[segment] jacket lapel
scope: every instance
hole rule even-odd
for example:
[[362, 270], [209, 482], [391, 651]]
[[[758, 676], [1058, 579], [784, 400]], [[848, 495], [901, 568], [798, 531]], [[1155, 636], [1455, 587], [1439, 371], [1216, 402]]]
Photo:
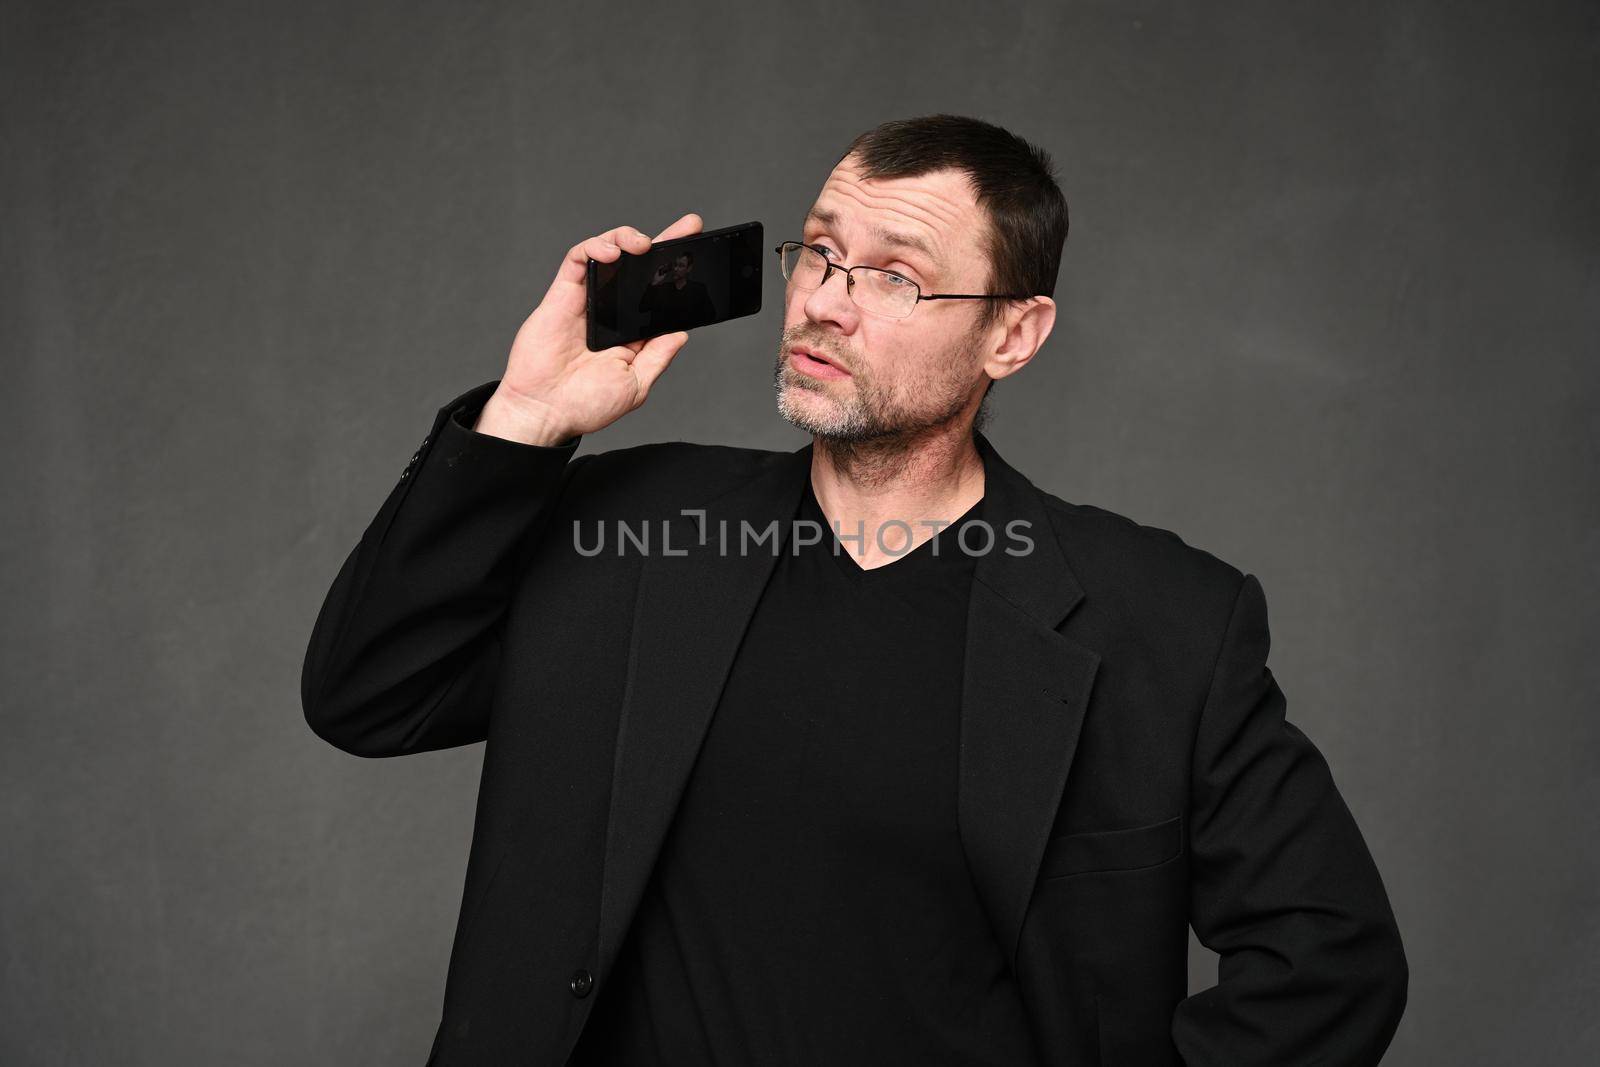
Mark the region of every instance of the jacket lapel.
[[[1036, 489], [979, 434], [976, 440], [985, 465], [984, 515], [995, 533], [994, 549], [978, 558], [969, 608], [960, 722], [958, 824], [974, 880], [1008, 958], [1013, 960], [1029, 898], [1071, 765], [1099, 656], [1054, 629], [1083, 597]], [[692, 769], [743, 635], [781, 551], [811, 468], [811, 444], [778, 458], [758, 476], [694, 512], [668, 520], [666, 541], [652, 541], [643, 560], [616, 755], [605, 851], [598, 950], [600, 973], [608, 973], [635, 912]], [[741, 552], [741, 530], [752, 530]]]
[[1005, 461], [981, 433], [976, 440], [985, 464], [984, 517], [995, 531], [995, 549], [978, 557], [968, 615], [962, 700], [957, 819], [974, 880], [1013, 968], [1022, 924], [1072, 763], [1100, 656], [1055, 629], [1083, 599], [1083, 591], [1066, 560], [1037, 488]]
[[[764, 472], [721, 497], [668, 521], [667, 542], [650, 544], [642, 564], [624, 700], [620, 718], [603, 872], [598, 953], [601, 974], [608, 973], [647, 883], [746, 628], [782, 550], [810, 470], [811, 444], [776, 459]], [[746, 527], [752, 532], [741, 548], [741, 535]]]

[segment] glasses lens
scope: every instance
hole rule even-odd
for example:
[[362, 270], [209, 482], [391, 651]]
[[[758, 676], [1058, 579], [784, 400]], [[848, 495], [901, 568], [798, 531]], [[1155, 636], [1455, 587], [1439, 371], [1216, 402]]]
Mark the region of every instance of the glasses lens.
[[910, 314], [918, 301], [919, 290], [916, 284], [905, 278], [889, 272], [873, 269], [857, 269], [852, 295], [857, 303], [866, 310], [888, 317], [903, 318]]
[[819, 287], [825, 268], [825, 260], [820, 254], [801, 244], [789, 242], [782, 246], [782, 266], [784, 277], [800, 288], [809, 290]]
[[[909, 315], [917, 304], [920, 290], [914, 282], [890, 272], [859, 266], [852, 271], [847, 283], [851, 298], [863, 309], [885, 317], [903, 318]], [[792, 284], [804, 290], [815, 290], [820, 286], [828, 265], [824, 255], [807, 246], [796, 242], [785, 242], [780, 249], [783, 276]]]

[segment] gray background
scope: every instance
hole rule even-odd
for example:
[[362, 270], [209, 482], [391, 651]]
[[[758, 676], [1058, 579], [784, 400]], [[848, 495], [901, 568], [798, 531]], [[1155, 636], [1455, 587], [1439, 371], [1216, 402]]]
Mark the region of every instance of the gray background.
[[[1385, 876], [1413, 966], [1410, 1004], [1386, 1063], [1574, 1064], [1600, 1054], [1597, 870], [1597, 340], [1600, 323], [1600, 12], [1593, 3], [746, 4], [633, 12], [606, 5], [338, 4], [297, 15], [275, 4], [9, 4], [1, 17], [0, 345], [12, 398], [4, 434], [5, 737], [0, 747], [0, 1060], [7, 1064], [421, 1064], [433, 1036], [464, 873], [482, 747], [367, 762], [322, 745], [303, 724], [297, 681], [313, 617], [334, 574], [444, 401], [501, 373], [510, 340], [572, 242], [618, 223], [656, 230], [689, 209], [714, 226], [762, 218], [774, 242], [793, 233], [847, 138], [883, 119], [948, 110], [997, 121], [1054, 152], [1072, 212], [1055, 332], [1025, 376], [995, 388], [992, 440], [1042, 488], [1163, 527], [1261, 577], [1272, 610], [1273, 664], [1297, 723], [1321, 746]], [[805, 439], [776, 417], [770, 381], [781, 303], [771, 287], [766, 313], [696, 334], [641, 411], [583, 442], [586, 451], [670, 438], [788, 449]], [[1196, 949], [1194, 987], [1214, 981], [1215, 957]]]

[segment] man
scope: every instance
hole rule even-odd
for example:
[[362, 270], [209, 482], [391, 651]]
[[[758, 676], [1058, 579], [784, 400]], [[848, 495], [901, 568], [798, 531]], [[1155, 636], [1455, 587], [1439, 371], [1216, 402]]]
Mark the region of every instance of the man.
[[661, 333], [682, 330], [705, 324], [715, 316], [715, 311], [705, 283], [689, 279], [693, 266], [693, 253], [684, 250], [670, 263], [662, 263], [652, 275], [638, 302], [638, 311], [649, 315], [650, 332]]
[[[1405, 1005], [1408, 965], [1375, 864], [1319, 750], [1291, 723], [1269, 668], [1266, 600], [1256, 578], [1166, 532], [1034, 488], [976, 428], [989, 384], [1023, 371], [1049, 335], [1067, 211], [1046, 154], [986, 122], [934, 116], [879, 126], [850, 144], [781, 257], [787, 289], [775, 381], [781, 415], [813, 436], [793, 453], [672, 442], [575, 456], [578, 441], [638, 407], [687, 338], [682, 332], [596, 353], [584, 347], [584, 262], [646, 252], [653, 239], [625, 226], [576, 244], [514, 341], [505, 374], [446, 405], [333, 584], [307, 649], [302, 698], [313, 731], [351, 754], [382, 757], [487, 741], [474, 836], [432, 1064], [465, 1064], [1374, 1064], [1388, 1045]], [[1218, 984], [1186, 997], [1189, 925], [1221, 958]], [[691, 213], [653, 240], [699, 231]]]

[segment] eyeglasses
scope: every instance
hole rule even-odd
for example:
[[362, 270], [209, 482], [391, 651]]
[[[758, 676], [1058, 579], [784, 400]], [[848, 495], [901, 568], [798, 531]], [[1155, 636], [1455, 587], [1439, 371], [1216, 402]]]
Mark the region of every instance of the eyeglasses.
[[788, 241], [774, 248], [780, 257], [783, 278], [803, 290], [810, 291], [821, 287], [835, 269], [846, 274], [847, 293], [863, 310], [891, 318], [904, 318], [910, 315], [920, 301], [950, 299], [1001, 299], [1028, 300], [1029, 294], [922, 294], [917, 283], [892, 271], [864, 266], [844, 267], [829, 260], [820, 249], [800, 242]]

